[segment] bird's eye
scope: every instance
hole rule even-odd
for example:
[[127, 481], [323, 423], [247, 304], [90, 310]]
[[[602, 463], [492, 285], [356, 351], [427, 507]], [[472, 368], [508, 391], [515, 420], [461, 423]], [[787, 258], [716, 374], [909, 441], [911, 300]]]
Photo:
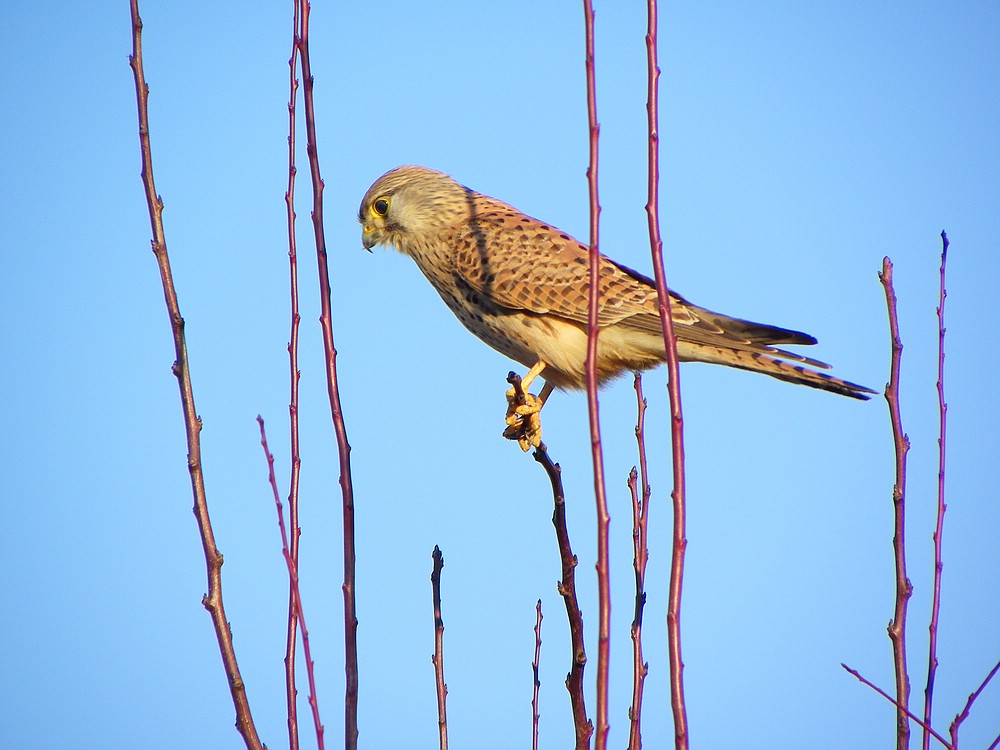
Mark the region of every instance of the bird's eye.
[[389, 207], [389, 199], [382, 197], [375, 200], [373, 207], [374, 212], [380, 216], [384, 216], [387, 214]]

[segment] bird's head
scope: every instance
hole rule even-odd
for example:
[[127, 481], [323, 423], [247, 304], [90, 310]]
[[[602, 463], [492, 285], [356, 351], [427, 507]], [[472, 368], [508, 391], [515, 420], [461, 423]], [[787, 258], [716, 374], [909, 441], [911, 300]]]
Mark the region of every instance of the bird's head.
[[446, 174], [420, 166], [401, 166], [386, 173], [369, 188], [360, 205], [358, 219], [362, 226], [362, 244], [369, 250], [376, 245], [390, 245], [409, 255], [409, 243], [417, 238], [427, 237], [436, 230], [452, 224], [467, 212], [469, 191]]

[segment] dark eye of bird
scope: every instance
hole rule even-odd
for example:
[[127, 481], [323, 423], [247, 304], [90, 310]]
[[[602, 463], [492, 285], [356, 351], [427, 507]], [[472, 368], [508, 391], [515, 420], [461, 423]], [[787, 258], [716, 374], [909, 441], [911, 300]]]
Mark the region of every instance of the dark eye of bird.
[[373, 208], [376, 213], [381, 216], [385, 216], [387, 214], [389, 206], [389, 201], [385, 198], [379, 198], [373, 203]]

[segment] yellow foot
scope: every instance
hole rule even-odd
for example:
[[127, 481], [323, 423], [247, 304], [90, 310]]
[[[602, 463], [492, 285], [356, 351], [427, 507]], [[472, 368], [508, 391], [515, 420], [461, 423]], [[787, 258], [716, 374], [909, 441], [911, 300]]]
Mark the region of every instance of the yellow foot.
[[513, 372], [508, 376], [508, 382], [517, 384], [506, 392], [508, 405], [505, 421], [507, 426], [503, 434], [505, 438], [517, 441], [523, 452], [527, 452], [531, 447], [539, 448], [542, 434], [540, 416], [541, 409], [552, 390], [552, 386], [547, 382], [537, 398], [526, 390], [545, 367], [544, 361], [538, 361], [519, 382]]
[[505, 421], [507, 426], [503, 433], [504, 437], [510, 440], [516, 440], [523, 451], [527, 452], [531, 447], [540, 447], [542, 434], [540, 416], [540, 411], [544, 403], [543, 400], [529, 393], [523, 393], [523, 403], [519, 403], [519, 399], [515, 389], [511, 388], [507, 393], [508, 406]]

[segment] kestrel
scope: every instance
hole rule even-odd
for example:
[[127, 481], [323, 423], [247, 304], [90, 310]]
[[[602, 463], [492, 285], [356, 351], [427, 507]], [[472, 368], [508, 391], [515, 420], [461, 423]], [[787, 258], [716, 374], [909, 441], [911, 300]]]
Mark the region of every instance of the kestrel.
[[[368, 190], [358, 210], [364, 248], [386, 244], [411, 257], [464, 327], [502, 354], [530, 368], [522, 383], [527, 404], [518, 405], [512, 390], [508, 392], [507, 438], [518, 439], [523, 449], [540, 443], [538, 412], [553, 388], [585, 389], [589, 271], [589, 247], [556, 228], [528, 216], [508, 204], [466, 188], [444, 173], [418, 166], [401, 166], [380, 177]], [[828, 369], [828, 365], [773, 345], [815, 345], [816, 339], [804, 333], [722, 315], [697, 306], [671, 291], [671, 309], [680, 360], [707, 362], [762, 373], [784, 380], [864, 400], [875, 391], [809, 368]], [[625, 372], [649, 369], [666, 360], [655, 285], [651, 279], [602, 255], [600, 259], [597, 376], [602, 383]], [[541, 374], [546, 382], [538, 398], [526, 393], [529, 383]]]

